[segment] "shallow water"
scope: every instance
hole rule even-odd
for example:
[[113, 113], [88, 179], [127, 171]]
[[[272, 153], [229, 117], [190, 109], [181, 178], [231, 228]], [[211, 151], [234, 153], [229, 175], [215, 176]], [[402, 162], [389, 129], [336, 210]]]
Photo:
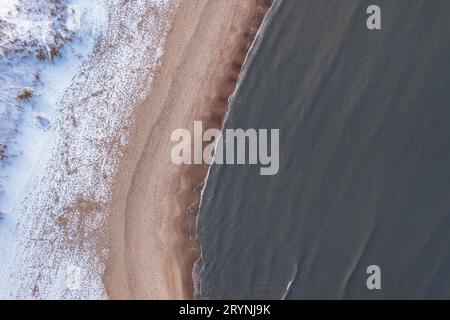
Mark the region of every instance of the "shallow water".
[[[280, 172], [274, 176], [261, 176], [257, 165], [212, 165], [206, 187], [198, 223], [198, 234], [202, 249], [201, 298], [271, 298], [275, 299], [344, 298], [450, 298], [450, 147], [450, 2], [443, 0], [416, 0], [376, 1], [382, 11], [382, 31], [369, 31], [366, 27], [366, 9], [372, 2], [363, 0], [282, 0], [275, 3], [252, 50], [225, 124], [225, 128], [280, 128]], [[381, 268], [381, 290], [368, 290], [366, 268], [373, 263]]]

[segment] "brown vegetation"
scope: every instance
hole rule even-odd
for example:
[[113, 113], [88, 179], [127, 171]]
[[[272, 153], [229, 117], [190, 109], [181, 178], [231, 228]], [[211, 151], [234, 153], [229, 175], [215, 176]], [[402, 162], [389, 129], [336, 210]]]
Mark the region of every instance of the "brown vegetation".
[[24, 100], [29, 100], [32, 96], [33, 94], [31, 90], [27, 89], [23, 89], [17, 96], [17, 99]]
[[6, 156], [5, 154], [6, 154], [7, 145], [2, 143], [0, 143], [0, 161], [4, 160]]

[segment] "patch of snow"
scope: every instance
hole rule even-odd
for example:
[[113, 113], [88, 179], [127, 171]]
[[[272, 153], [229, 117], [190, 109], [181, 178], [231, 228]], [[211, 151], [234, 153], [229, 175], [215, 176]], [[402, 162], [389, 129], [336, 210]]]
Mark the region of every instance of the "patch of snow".
[[[107, 254], [105, 226], [107, 217], [106, 207], [111, 195], [110, 187], [120, 155], [126, 143], [130, 118], [134, 106], [145, 98], [151, 88], [154, 73], [164, 50], [165, 40], [170, 27], [170, 17], [177, 5], [177, 0], [99, 0], [95, 1], [83, 0], [7, 0], [7, 5], [0, 5], [0, 70], [0, 140], [7, 146], [3, 160], [0, 164], [0, 210], [3, 214], [0, 227], [0, 298], [42, 298], [46, 299], [69, 298], [107, 298], [101, 279]], [[24, 89], [32, 93], [18, 98]]]

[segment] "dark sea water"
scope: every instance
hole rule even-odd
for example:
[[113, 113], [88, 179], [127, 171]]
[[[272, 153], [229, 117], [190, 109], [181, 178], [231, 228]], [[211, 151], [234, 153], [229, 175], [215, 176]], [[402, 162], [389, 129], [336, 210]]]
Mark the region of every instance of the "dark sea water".
[[[215, 165], [211, 167], [198, 222], [203, 264], [200, 273], [202, 298], [306, 299], [315, 298], [347, 299], [412, 298], [450, 298], [450, 0], [277, 0], [267, 17], [257, 42], [252, 49], [239, 87], [234, 97], [226, 128], [280, 128], [280, 172], [274, 176], [261, 176], [257, 165]], [[366, 8], [371, 4], [380, 5], [382, 12], [382, 31], [371, 31], [366, 28]], [[381, 267], [381, 290], [370, 290], [366, 287], [367, 267], [373, 264]]]

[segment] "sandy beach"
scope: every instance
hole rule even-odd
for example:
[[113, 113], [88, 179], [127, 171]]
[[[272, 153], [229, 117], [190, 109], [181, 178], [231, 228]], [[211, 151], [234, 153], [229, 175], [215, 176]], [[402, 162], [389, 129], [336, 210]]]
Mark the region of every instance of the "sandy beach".
[[178, 166], [171, 163], [170, 152], [173, 145], [170, 139], [172, 131], [179, 128], [193, 129], [194, 120], [202, 120], [207, 127], [220, 128], [227, 106], [228, 99], [234, 90], [246, 53], [269, 6], [269, 1], [248, 1], [184, 0], [176, 12], [160, 67], [155, 78], [154, 87], [143, 103], [136, 107], [131, 137], [124, 157], [121, 161], [113, 192], [113, 201], [109, 226], [109, 257], [103, 279], [108, 295], [111, 299], [180, 299], [193, 298], [194, 287], [192, 277], [193, 263], [200, 257], [195, 240], [192, 236], [201, 188], [207, 172], [207, 165]]

